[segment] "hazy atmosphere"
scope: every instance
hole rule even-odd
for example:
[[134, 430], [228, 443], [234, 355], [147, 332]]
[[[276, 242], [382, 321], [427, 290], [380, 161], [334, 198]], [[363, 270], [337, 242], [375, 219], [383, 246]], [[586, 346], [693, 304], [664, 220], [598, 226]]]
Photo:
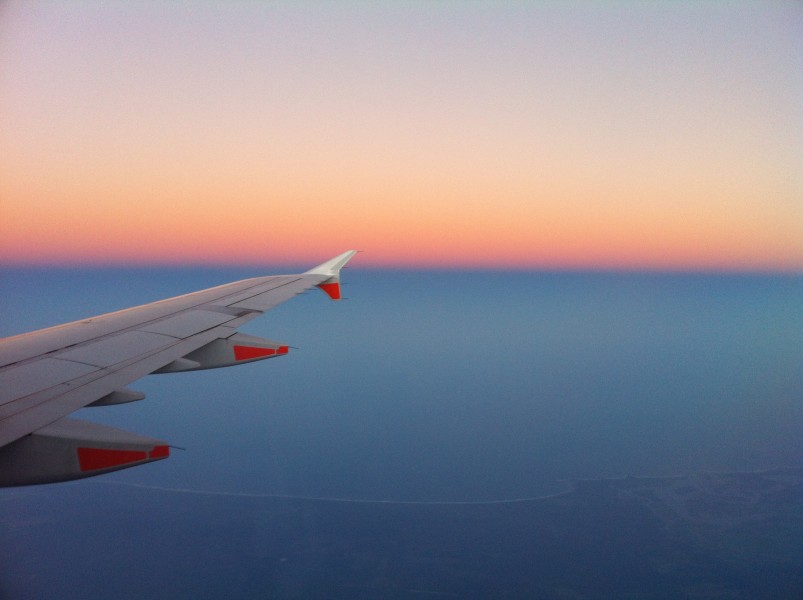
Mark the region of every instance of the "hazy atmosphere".
[[[294, 299], [247, 325], [246, 332], [296, 346], [287, 357], [233, 368], [145, 377], [130, 386], [148, 395], [141, 403], [81, 410], [76, 416], [164, 439], [179, 447], [168, 460], [72, 483], [5, 489], [0, 492], [0, 598], [125, 598], [422, 598], [435, 593], [453, 598], [562, 598], [568, 589], [580, 598], [696, 596], [700, 588], [735, 597], [797, 598], [801, 589], [803, 480], [802, 281], [796, 276], [380, 271], [359, 268], [359, 255], [345, 275], [346, 300], [334, 304], [319, 292]], [[25, 269], [0, 269], [3, 336], [194, 290], [258, 273], [253, 269]], [[722, 480], [714, 474], [759, 472]], [[599, 487], [575, 487], [590, 478]]]

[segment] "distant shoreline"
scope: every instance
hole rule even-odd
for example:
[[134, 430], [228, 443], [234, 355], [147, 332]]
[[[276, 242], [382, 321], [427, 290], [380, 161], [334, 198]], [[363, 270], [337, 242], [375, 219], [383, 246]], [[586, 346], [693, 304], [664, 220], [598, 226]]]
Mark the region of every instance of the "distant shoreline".
[[479, 500], [407, 500], [385, 499], [369, 499], [281, 494], [203, 490], [191, 488], [160, 486], [106, 480], [90, 482], [95, 484], [110, 485], [165, 492], [209, 496], [275, 499], [356, 504], [438, 506], [470, 506], [510, 504], [532, 502], [545, 499], [558, 497], [574, 492], [574, 487], [551, 494], [536, 496], [505, 499]]
[[643, 480], [663, 480], [682, 479], [710, 475], [710, 476], [759, 475], [775, 473], [786, 471], [803, 471], [803, 466], [785, 466], [762, 469], [738, 471], [698, 471], [686, 474], [657, 476], [645, 475], [628, 475], [616, 477], [584, 478], [574, 478], [557, 480], [558, 483], [593, 482], [608, 481]]
[[[262, 493], [254, 492], [239, 492], [207, 490], [188, 488], [150, 485], [109, 480], [92, 481], [88, 483], [125, 487], [180, 494], [207, 496], [308, 501], [315, 502], [354, 504], [432, 506], [471, 506], [516, 504], [533, 502], [566, 496], [577, 491], [577, 483], [590, 483], [638, 481], [644, 482], [673, 481], [698, 477], [713, 476], [717, 477], [730, 476], [759, 475], [779, 474], [784, 472], [797, 473], [803, 472], [803, 467], [778, 467], [767, 469], [744, 471], [730, 471], [721, 472], [703, 471], [687, 475], [653, 476], [633, 476], [594, 478], [576, 478], [559, 480], [555, 482], [569, 486], [564, 490], [550, 494], [517, 498], [482, 500], [419, 500], [373, 499]], [[70, 485], [80, 485], [79, 481]]]

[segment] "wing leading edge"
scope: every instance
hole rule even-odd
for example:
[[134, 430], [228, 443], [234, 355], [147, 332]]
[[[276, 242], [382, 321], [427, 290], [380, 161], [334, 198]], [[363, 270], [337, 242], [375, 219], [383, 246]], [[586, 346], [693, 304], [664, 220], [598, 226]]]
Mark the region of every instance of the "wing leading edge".
[[350, 250], [302, 274], [269, 276], [244, 280], [84, 320], [0, 340], [0, 486], [30, 485], [88, 477], [169, 457], [168, 443], [106, 426], [67, 418], [70, 413], [83, 407], [116, 404], [143, 399], [143, 394], [125, 388], [128, 384], [148, 374], [224, 367], [288, 354], [288, 345], [236, 332], [239, 326], [306, 290], [318, 287], [334, 300], [340, 299], [340, 269], [357, 253]]

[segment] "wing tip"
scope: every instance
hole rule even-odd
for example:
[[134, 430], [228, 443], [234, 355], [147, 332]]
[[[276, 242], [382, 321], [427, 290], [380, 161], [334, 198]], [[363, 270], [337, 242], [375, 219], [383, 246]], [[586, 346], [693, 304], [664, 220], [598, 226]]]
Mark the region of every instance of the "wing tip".
[[318, 275], [326, 275], [332, 278], [337, 278], [341, 268], [358, 252], [355, 250], [349, 250], [305, 272], [305, 274]]
[[340, 283], [340, 271], [345, 265], [357, 252], [356, 250], [349, 250], [309, 270], [304, 274], [323, 276], [327, 278], [316, 285], [330, 297], [330, 299], [338, 301], [342, 299]]
[[341, 290], [339, 281], [330, 281], [330, 282], [319, 283], [317, 287], [324, 291], [328, 295], [331, 300], [342, 300]]

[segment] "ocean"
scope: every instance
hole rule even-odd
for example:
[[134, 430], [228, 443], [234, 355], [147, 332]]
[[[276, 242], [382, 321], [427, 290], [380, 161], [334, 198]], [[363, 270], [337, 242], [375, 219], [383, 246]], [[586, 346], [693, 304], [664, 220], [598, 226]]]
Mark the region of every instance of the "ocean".
[[[246, 325], [242, 331], [292, 345], [289, 356], [226, 369], [147, 377], [129, 386], [148, 394], [143, 402], [80, 411], [74, 415], [166, 440], [179, 447], [168, 460], [76, 483], [0, 491], [2, 507], [0, 555], [10, 565], [0, 576], [0, 594], [22, 598], [26, 589], [45, 594], [73, 578], [70, 554], [50, 556], [53, 547], [74, 547], [83, 530], [62, 522], [55, 498], [87, 496], [87, 503], [69, 511], [74, 522], [118, 522], [125, 543], [160, 556], [160, 535], [177, 535], [169, 528], [146, 532], [127, 507], [133, 493], [147, 504], [175, 489], [214, 493], [215, 514], [193, 504], [200, 523], [261, 497], [423, 503], [446, 507], [456, 503], [506, 502], [562, 493], [576, 480], [637, 477], [666, 477], [803, 467], [803, 278], [796, 275], [367, 270], [354, 268], [343, 271], [345, 301], [331, 302], [317, 290], [288, 302]], [[0, 335], [7, 336], [136, 305], [259, 274], [289, 271], [222, 268], [4, 268], [0, 273]], [[203, 589], [226, 590], [238, 597], [318, 597], [306, 587], [282, 587], [280, 574], [255, 591], [241, 582], [250, 578], [235, 567], [237, 583], [218, 579]], [[107, 558], [102, 587], [74, 587], [83, 595], [127, 580], [125, 557]], [[192, 562], [195, 547], [189, 543], [179, 571], [185, 580], [203, 576], [204, 561]], [[26, 558], [39, 564], [46, 558], [57, 566], [18, 572]], [[232, 536], [254, 537], [247, 524], [266, 517], [251, 515]], [[139, 595], [160, 597], [158, 585], [148, 593], [128, 582]], [[165, 503], [177, 511], [182, 501]]]

